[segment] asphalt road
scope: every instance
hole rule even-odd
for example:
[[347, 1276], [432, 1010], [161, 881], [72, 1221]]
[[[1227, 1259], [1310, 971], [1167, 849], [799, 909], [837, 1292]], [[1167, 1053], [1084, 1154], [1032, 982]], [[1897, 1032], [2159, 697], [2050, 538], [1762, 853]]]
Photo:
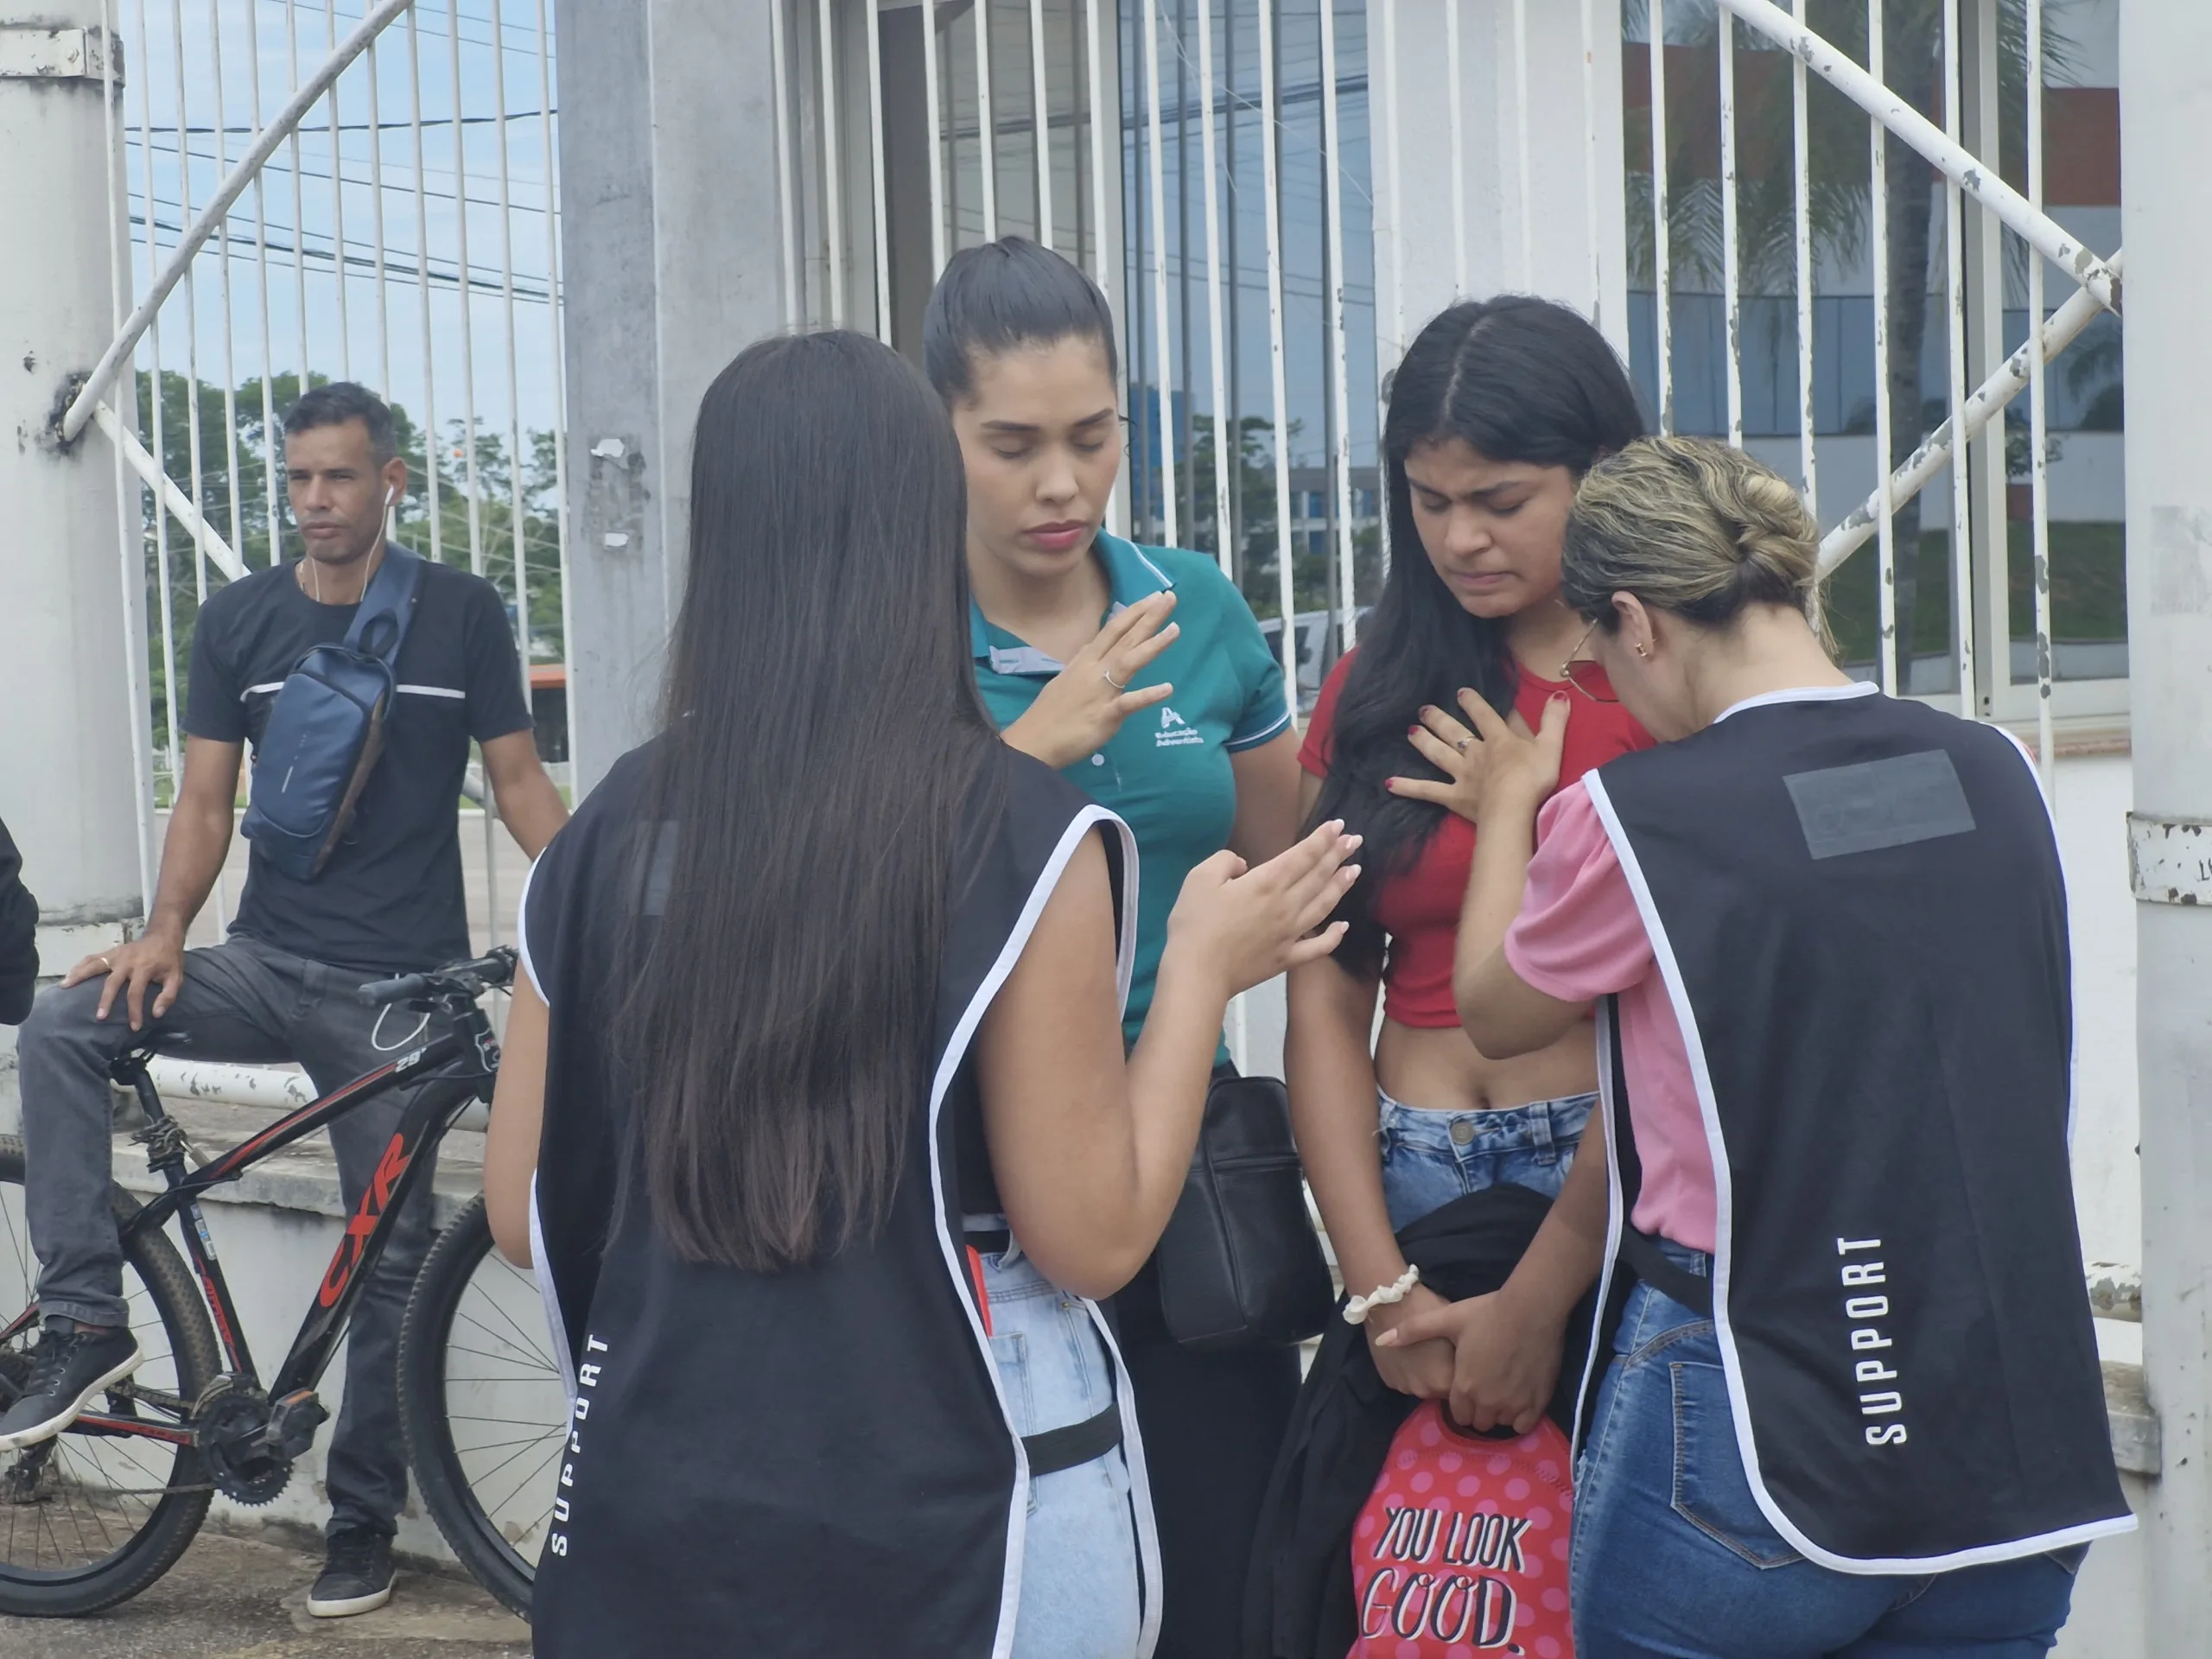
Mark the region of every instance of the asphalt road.
[[339, 1620], [313, 1619], [304, 1610], [306, 1591], [321, 1563], [318, 1553], [275, 1536], [251, 1539], [205, 1532], [165, 1578], [133, 1601], [94, 1618], [77, 1620], [31, 1620], [0, 1617], [0, 1654], [14, 1659], [529, 1659], [528, 1629], [467, 1580], [403, 1565], [392, 1602], [376, 1612]]

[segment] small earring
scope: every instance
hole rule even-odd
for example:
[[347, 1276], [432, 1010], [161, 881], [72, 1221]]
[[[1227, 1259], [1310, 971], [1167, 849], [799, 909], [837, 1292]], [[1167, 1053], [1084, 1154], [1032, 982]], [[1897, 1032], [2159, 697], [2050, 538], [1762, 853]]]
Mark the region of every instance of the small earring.
[[1648, 658], [1648, 651], [1643, 644], [1635, 644], [1633, 649], [1636, 656], [1640, 659]]

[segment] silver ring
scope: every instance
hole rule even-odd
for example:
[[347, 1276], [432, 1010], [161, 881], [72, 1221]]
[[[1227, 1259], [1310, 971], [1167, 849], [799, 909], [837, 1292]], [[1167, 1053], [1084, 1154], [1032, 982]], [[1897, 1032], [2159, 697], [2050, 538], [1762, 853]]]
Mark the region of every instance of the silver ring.
[[1471, 743], [1471, 739], [1464, 737], [1456, 741], [1455, 747], [1458, 752], [1463, 754], [1468, 752]]
[[1102, 678], [1118, 692], [1125, 692], [1128, 689], [1128, 683], [1114, 681], [1109, 671], [1102, 668]]
[[111, 958], [106, 954], [101, 954], [98, 957], [106, 969], [111, 972], [114, 971], [114, 967]]

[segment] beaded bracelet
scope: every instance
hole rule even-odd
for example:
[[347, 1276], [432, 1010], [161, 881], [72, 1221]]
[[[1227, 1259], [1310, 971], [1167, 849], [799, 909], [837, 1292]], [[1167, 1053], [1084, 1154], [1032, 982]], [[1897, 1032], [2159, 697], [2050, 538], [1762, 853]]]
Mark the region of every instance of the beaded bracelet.
[[1345, 1322], [1357, 1325], [1364, 1325], [1371, 1311], [1381, 1306], [1401, 1302], [1419, 1282], [1420, 1274], [1417, 1266], [1409, 1266], [1394, 1283], [1379, 1287], [1369, 1295], [1350, 1297], [1342, 1313]]

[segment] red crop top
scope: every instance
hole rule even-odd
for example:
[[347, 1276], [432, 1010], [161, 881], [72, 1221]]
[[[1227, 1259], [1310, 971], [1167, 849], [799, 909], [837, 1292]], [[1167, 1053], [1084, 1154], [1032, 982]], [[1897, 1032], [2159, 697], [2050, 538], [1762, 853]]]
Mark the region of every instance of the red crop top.
[[[1449, 812], [1411, 868], [1382, 884], [1372, 908], [1389, 940], [1383, 973], [1386, 1017], [1402, 1025], [1423, 1029], [1459, 1025], [1452, 985], [1456, 934], [1474, 851], [1474, 826]], [[1560, 779], [1562, 787], [1622, 753], [1652, 747], [1653, 740], [1618, 703], [1598, 703], [1560, 682], [1544, 679], [1521, 665], [1516, 709], [1532, 728], [1540, 722], [1547, 699], [1563, 691], [1572, 699]], [[1319, 778], [1327, 775], [1335, 704], [1357, 651], [1339, 660], [1321, 688], [1298, 760], [1306, 771]]]

